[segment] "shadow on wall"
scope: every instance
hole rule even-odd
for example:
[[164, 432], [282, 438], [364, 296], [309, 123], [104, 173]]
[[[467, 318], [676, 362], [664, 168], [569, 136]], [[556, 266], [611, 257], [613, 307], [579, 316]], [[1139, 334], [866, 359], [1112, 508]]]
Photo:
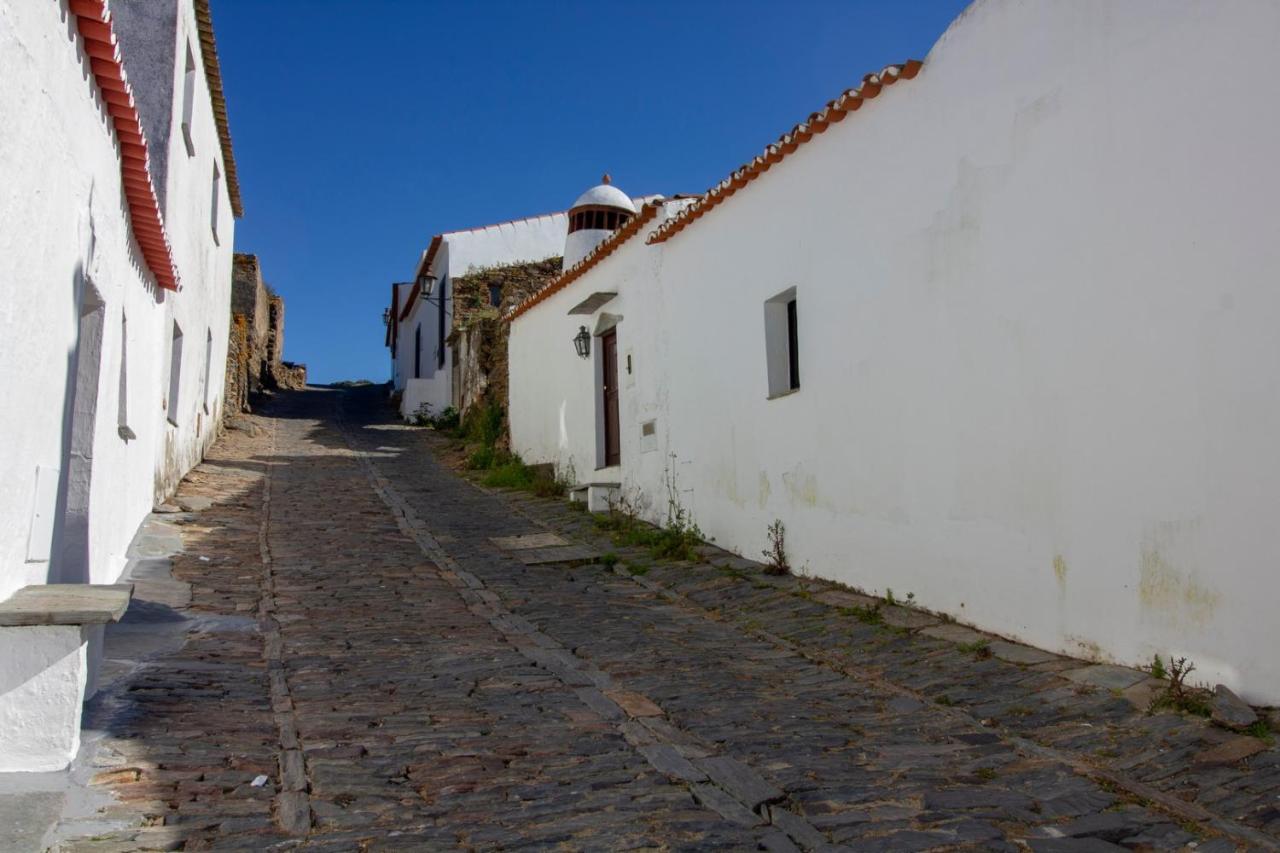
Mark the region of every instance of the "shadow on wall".
[[94, 436], [101, 363], [105, 305], [100, 293], [86, 274], [83, 262], [77, 262], [72, 277], [77, 329], [76, 341], [67, 353], [62, 409], [63, 414], [59, 471], [47, 576], [49, 583], [88, 583], [90, 578], [89, 529], [89, 507]]

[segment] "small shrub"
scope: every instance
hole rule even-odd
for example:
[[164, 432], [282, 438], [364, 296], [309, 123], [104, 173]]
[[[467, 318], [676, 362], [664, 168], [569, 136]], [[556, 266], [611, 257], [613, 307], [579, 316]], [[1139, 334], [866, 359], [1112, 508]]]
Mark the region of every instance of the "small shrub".
[[429, 426], [431, 422], [431, 407], [429, 403], [424, 402], [419, 405], [413, 414], [409, 416], [408, 420], [412, 425], [421, 426]]
[[1164, 680], [1168, 677], [1168, 673], [1162, 660], [1158, 654], [1155, 654], [1151, 665], [1149, 669], [1151, 676], [1160, 680]]
[[979, 659], [991, 658], [990, 641], [985, 639], [981, 639], [970, 643], [960, 644], [958, 648], [963, 652], [972, 653]]
[[1195, 665], [1184, 657], [1176, 658], [1170, 658], [1167, 675], [1169, 684], [1162, 692], [1153, 697], [1148, 709], [1149, 714], [1164, 709], [1171, 709], [1198, 716], [1207, 717], [1212, 713], [1211, 693], [1205, 689], [1187, 685], [1186, 680], [1195, 669]]
[[975, 776], [982, 781], [991, 781], [997, 778], [997, 772], [994, 768], [984, 767], [985, 768], [980, 768], [975, 771]]
[[431, 419], [430, 425], [437, 430], [442, 431], [452, 431], [457, 429], [460, 424], [460, 415], [457, 409], [452, 406], [448, 406], [438, 415]]
[[488, 470], [494, 468], [500, 461], [498, 452], [492, 447], [481, 447], [472, 453], [468, 459], [467, 463], [467, 467], [473, 470]]
[[517, 458], [513, 457], [491, 468], [482, 480], [483, 485], [490, 487], [521, 489], [530, 489], [534, 486], [535, 477], [533, 471], [526, 466]]
[[612, 568], [619, 563], [619, 558], [615, 553], [607, 552], [599, 557], [598, 562], [607, 568], [613, 569]]
[[769, 548], [761, 552], [766, 559], [764, 572], [771, 575], [785, 575], [791, 571], [785, 547], [785, 525], [780, 519], [776, 519], [768, 528]]

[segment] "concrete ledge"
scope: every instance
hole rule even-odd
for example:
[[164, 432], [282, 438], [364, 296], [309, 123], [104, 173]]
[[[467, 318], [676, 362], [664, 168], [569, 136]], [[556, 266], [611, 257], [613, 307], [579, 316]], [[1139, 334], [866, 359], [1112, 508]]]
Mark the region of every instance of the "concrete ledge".
[[119, 621], [128, 607], [133, 588], [131, 584], [98, 585], [78, 584], [48, 584], [23, 587], [8, 599], [0, 603], [0, 627], [72, 625], [91, 625]]

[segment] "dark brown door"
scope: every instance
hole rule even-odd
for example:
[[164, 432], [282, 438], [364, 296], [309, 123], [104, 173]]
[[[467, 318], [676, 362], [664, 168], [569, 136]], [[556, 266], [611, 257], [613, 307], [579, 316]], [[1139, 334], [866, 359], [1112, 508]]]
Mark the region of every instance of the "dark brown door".
[[602, 399], [604, 410], [604, 429], [605, 467], [620, 464], [620, 445], [619, 422], [617, 338], [615, 330], [611, 330], [599, 337], [603, 362], [602, 381]]

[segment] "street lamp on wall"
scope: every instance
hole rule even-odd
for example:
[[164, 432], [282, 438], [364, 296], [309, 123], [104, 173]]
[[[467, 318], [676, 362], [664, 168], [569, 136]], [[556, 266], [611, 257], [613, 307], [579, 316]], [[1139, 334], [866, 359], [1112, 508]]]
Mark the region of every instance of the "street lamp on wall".
[[574, 346], [578, 356], [584, 359], [590, 356], [590, 335], [585, 326], [580, 326], [580, 330], [573, 339]]
[[424, 273], [417, 280], [420, 290], [420, 296], [422, 300], [428, 301], [432, 293], [438, 277]]

